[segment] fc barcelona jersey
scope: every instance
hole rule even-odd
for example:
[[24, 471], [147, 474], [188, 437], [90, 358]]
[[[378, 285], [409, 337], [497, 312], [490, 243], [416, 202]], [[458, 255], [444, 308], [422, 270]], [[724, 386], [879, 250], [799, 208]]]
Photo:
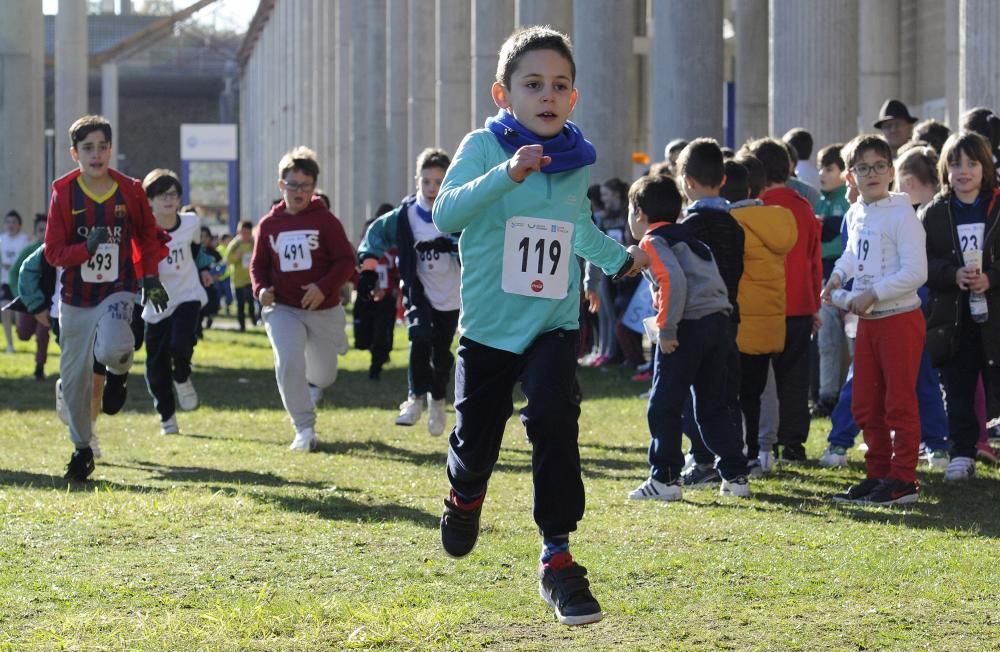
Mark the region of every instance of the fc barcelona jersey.
[[137, 276], [132, 259], [132, 222], [129, 217], [124, 197], [117, 183], [103, 196], [96, 196], [82, 184], [80, 177], [71, 184], [71, 216], [72, 232], [67, 244], [75, 244], [85, 242], [89, 233], [99, 226], [109, 230], [109, 239], [83, 265], [64, 268], [62, 275], [62, 300], [68, 304], [81, 307], [93, 307], [115, 292], [136, 292], [138, 288]]

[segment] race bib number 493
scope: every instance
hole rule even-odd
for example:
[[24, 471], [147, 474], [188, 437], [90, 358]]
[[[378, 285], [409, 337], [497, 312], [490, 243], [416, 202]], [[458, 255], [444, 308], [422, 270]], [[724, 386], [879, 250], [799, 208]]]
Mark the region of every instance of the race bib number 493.
[[569, 265], [573, 259], [572, 250], [574, 224], [567, 222], [543, 218], [521, 217], [512, 217], [506, 221], [503, 259], [502, 290], [508, 293], [540, 298], [563, 299], [567, 296], [569, 277]]
[[81, 275], [84, 282], [91, 283], [105, 283], [114, 281], [118, 278], [119, 270], [119, 245], [115, 243], [103, 243], [98, 246], [96, 251], [87, 262], [81, 266]]

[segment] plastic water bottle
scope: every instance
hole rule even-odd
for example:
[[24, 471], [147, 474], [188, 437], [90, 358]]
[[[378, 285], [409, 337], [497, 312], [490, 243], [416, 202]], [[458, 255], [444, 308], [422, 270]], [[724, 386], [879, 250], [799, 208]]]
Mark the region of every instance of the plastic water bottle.
[[987, 300], [984, 293], [974, 292], [970, 292], [969, 303], [970, 311], [973, 321], [977, 323], [986, 323], [989, 317]]

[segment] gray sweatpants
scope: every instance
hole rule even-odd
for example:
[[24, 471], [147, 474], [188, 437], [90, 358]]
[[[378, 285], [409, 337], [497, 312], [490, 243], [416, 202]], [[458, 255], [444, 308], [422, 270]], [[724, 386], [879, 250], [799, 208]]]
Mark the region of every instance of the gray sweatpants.
[[761, 451], [772, 451], [775, 443], [777, 443], [777, 435], [779, 424], [779, 408], [774, 370], [773, 364], [769, 365], [767, 383], [761, 397], [761, 407], [758, 439]]
[[64, 402], [68, 409], [70, 438], [77, 448], [88, 447], [92, 436], [91, 405], [93, 381], [93, 363], [95, 359], [107, 367], [110, 373], [124, 375], [132, 367], [135, 343], [131, 327], [132, 312], [135, 304], [135, 293], [119, 292], [109, 296], [96, 307], [78, 307], [62, 303], [60, 310], [60, 375]]
[[274, 304], [262, 310], [262, 316], [274, 353], [276, 380], [283, 404], [297, 432], [314, 427], [316, 419], [315, 408], [309, 393], [309, 383], [324, 388], [335, 383], [338, 369], [338, 356], [348, 352], [345, 309], [340, 305], [324, 310], [307, 310], [280, 304]]

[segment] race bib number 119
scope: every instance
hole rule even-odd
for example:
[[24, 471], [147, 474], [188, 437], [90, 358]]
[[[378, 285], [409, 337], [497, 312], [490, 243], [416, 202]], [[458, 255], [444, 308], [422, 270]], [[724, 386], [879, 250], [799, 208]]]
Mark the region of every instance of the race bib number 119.
[[573, 223], [541, 218], [513, 217], [506, 221], [503, 259], [502, 288], [504, 292], [540, 298], [563, 299], [567, 296], [569, 276], [569, 265], [573, 258]]

